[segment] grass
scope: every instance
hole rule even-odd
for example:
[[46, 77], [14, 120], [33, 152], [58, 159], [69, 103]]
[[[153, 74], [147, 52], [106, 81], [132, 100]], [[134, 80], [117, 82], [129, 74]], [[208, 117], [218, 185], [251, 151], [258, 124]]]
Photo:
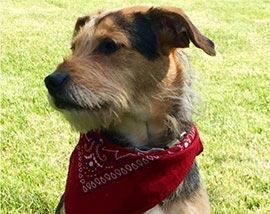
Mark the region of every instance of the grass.
[[[204, 180], [209, 192], [213, 213], [270, 213], [270, 157], [269, 153], [270, 143], [270, 96], [269, 92], [270, 74], [270, 0], [237, 1], [229, 0], [225, 1], [213, 0], [179, 1], [162, 0], [160, 1], [148, 1], [149, 4], [172, 5], [183, 7], [197, 26], [208, 36], [215, 41], [218, 47], [218, 54], [214, 59], [207, 56], [201, 51], [193, 47], [186, 51], [191, 57], [199, 79], [195, 85], [203, 100], [197, 108], [199, 113], [195, 119], [201, 131], [206, 151], [199, 158]], [[68, 52], [70, 39], [76, 18], [93, 9], [118, 7], [146, 2], [137, 0], [105, 1], [88, 1], [78, 0], [74, 1], [54, 0], [9, 0], [1, 2], [0, 12], [1, 16], [1, 75], [0, 79], [1, 113], [1, 177], [0, 181], [1, 193], [1, 213], [52, 213], [60, 195], [64, 188], [69, 156], [79, 135], [71, 131], [66, 121], [49, 107], [46, 97], [47, 93], [43, 81], [44, 77], [51, 72]]]

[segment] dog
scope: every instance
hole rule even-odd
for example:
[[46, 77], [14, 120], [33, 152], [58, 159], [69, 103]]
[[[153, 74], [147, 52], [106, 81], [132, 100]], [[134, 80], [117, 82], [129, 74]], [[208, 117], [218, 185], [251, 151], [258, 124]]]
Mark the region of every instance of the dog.
[[[81, 140], [91, 138], [85, 134], [94, 129], [94, 137], [100, 133], [116, 145], [127, 150], [137, 149], [139, 155], [145, 155], [149, 150], [153, 152], [161, 150], [165, 152], [179, 143], [185, 134], [189, 133], [193, 126], [193, 98], [191, 66], [183, 49], [189, 47], [190, 42], [210, 56], [216, 55], [214, 43], [200, 32], [193, 24], [182, 9], [174, 7], [160, 7], [134, 6], [112, 11], [100, 11], [78, 18], [75, 27], [71, 45], [71, 55], [67, 57], [59, 64], [54, 72], [45, 78], [45, 84], [49, 93], [49, 101], [56, 110], [60, 111], [75, 129], [81, 133]], [[137, 196], [136, 190], [132, 193], [134, 197], [124, 199], [128, 205], [125, 211], [120, 210], [126, 205], [121, 205], [122, 201], [117, 202], [117, 192], [105, 204], [107, 193], [104, 193], [104, 198], [98, 198], [98, 193], [93, 193], [92, 201], [97, 197], [97, 202], [87, 201], [89, 207], [97, 206], [94, 203], [100, 203], [97, 213], [156, 213], [164, 213], [168, 214], [181, 213], [210, 213], [210, 206], [207, 193], [202, 183], [195, 157], [201, 150], [199, 150], [192, 160], [189, 169], [179, 184], [172, 179], [168, 184], [177, 183], [176, 187], [162, 195], [155, 193], [159, 201], [154, 200], [143, 208], [135, 211], [136, 206], [148, 201], [148, 196]], [[71, 199], [67, 203], [68, 197], [66, 191], [57, 208], [55, 213], [75, 213], [67, 210], [69, 203], [73, 203]], [[84, 186], [86, 192], [100, 183], [108, 181], [95, 178], [97, 182]], [[100, 142], [91, 143], [91, 148], [105, 152]], [[137, 185], [138, 193], [141, 186], [141, 183], [128, 184], [130, 179], [126, 179], [127, 185]], [[122, 178], [118, 181], [111, 181], [121, 187], [121, 182], [126, 178]], [[120, 188], [121, 194], [128, 194], [129, 190]], [[107, 206], [117, 206], [108, 212]], [[89, 162], [87, 167], [92, 167], [95, 162]], [[149, 183], [150, 172], [145, 178]], [[129, 170], [121, 168], [123, 174]], [[89, 211], [81, 211], [76, 213], [89, 213]], [[145, 195], [148, 190], [141, 188]], [[132, 153], [127, 159], [134, 158]], [[137, 163], [145, 164], [136, 159]], [[82, 178], [81, 183], [86, 182]], [[109, 205], [112, 200], [116, 201]], [[87, 149], [83, 146], [79, 148]], [[136, 200], [141, 200], [138, 204]]]

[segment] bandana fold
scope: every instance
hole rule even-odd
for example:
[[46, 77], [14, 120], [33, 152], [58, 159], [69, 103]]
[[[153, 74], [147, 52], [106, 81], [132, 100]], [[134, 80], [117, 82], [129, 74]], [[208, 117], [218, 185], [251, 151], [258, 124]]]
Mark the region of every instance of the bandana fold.
[[194, 125], [185, 136], [174, 146], [168, 149], [159, 151], [154, 150], [142, 151], [138, 149], [133, 150], [114, 144], [99, 132], [91, 131], [86, 134], [81, 134], [80, 139], [71, 156], [68, 175], [64, 197], [65, 213], [71, 214], [140, 214], [150, 209], [161, 202], [176, 190], [176, 189], [191, 169], [196, 156], [202, 152], [203, 148], [198, 131]]

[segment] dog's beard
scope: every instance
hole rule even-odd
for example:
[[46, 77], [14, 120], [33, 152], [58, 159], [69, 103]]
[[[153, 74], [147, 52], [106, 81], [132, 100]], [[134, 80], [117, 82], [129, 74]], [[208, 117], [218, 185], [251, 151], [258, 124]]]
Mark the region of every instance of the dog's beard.
[[80, 132], [86, 132], [92, 129], [96, 129], [107, 128], [118, 120], [119, 120], [119, 112], [125, 111], [129, 108], [126, 94], [122, 92], [116, 93], [97, 93], [95, 94], [85, 88], [77, 86], [72, 84], [71, 86], [60, 95], [53, 97], [49, 95], [49, 101], [52, 107], [61, 112], [64, 116], [70, 123], [73, 128]]
[[96, 112], [92, 112], [88, 110], [72, 111], [63, 110], [60, 112], [62, 112], [64, 116], [69, 122], [74, 129], [82, 133], [85, 133], [93, 129], [100, 129], [108, 126], [113, 122], [114, 118], [110, 117], [105, 117], [101, 115], [102, 114]]
[[120, 121], [120, 117], [118, 112], [117, 111], [113, 106], [107, 106], [103, 108], [102, 107], [94, 110], [88, 109], [58, 109], [56, 110], [60, 111], [70, 124], [72, 128], [73, 128], [77, 131], [83, 133], [85, 133], [93, 129], [101, 129], [105, 128], [106, 129], [112, 126]]

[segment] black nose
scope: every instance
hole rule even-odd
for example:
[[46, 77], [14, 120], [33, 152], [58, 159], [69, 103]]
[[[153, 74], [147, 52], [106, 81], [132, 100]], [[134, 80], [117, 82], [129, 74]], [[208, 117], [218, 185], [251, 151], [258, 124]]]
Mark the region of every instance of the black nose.
[[58, 92], [61, 91], [68, 81], [69, 79], [69, 75], [65, 72], [60, 71], [56, 71], [46, 77], [44, 81], [45, 81], [45, 84], [50, 94], [53, 95]]

